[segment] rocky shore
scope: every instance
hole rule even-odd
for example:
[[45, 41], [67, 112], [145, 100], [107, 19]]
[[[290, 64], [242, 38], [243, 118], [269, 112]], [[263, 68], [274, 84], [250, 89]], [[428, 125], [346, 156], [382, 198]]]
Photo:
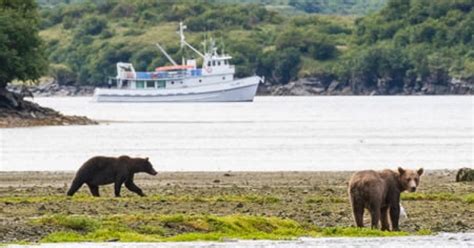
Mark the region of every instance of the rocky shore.
[[310, 77], [297, 80], [284, 85], [270, 85], [268, 84], [260, 85], [258, 95], [264, 95], [287, 96], [300, 96], [323, 95], [470, 95], [474, 94], [474, 81], [465, 81], [453, 79], [447, 84], [437, 84], [433, 82], [424, 82], [418, 81], [409, 86], [405, 86], [402, 88], [393, 87], [391, 88], [387, 86], [384, 80], [379, 80], [376, 87], [362, 87], [358, 84], [343, 83], [338, 81], [315, 77]]
[[13, 92], [6, 90], [0, 90], [0, 128], [24, 127], [35, 126], [60, 125], [85, 125], [98, 124], [97, 122], [86, 117], [82, 116], [66, 116], [52, 109], [44, 107], [30, 101], [24, 100], [24, 93]]
[[[95, 88], [94, 86], [80, 86], [64, 85], [60, 85], [53, 81], [47, 80], [37, 85], [29, 86], [25, 87], [32, 96], [42, 97], [59, 96], [92, 96]], [[11, 84], [7, 86], [8, 90], [15, 92], [21, 92], [25, 86], [19, 85], [13, 85]]]
[[[394, 87], [390, 88], [386, 84], [381, 78], [375, 87], [361, 87], [360, 84], [351, 84], [319, 77], [307, 77], [282, 85], [261, 84], [256, 95], [289, 96], [333, 95], [470, 95], [474, 94], [474, 81], [469, 81], [453, 79], [447, 84], [438, 84], [434, 82], [425, 82], [417, 81], [409, 86], [405, 86], [401, 88]], [[95, 88], [94, 86], [85, 86], [63, 85], [58, 84], [53, 80], [46, 80], [37, 85], [25, 87], [32, 96], [44, 97], [59, 96], [92, 96]], [[18, 85], [8, 85], [7, 89], [16, 92], [20, 92], [24, 86]]]

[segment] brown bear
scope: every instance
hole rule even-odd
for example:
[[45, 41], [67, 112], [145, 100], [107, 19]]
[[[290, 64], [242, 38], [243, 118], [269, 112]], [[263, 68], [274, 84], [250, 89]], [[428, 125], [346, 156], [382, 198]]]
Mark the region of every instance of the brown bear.
[[388, 170], [378, 171], [369, 170], [357, 172], [353, 174], [349, 182], [349, 187], [348, 191], [355, 221], [357, 227], [363, 227], [363, 220], [364, 208], [370, 211], [372, 228], [378, 228], [379, 219], [381, 222], [381, 230], [390, 230], [388, 215], [390, 212], [390, 221], [392, 225], [392, 231], [399, 231], [400, 199], [400, 193], [406, 190], [414, 192], [419, 184], [420, 177], [423, 173], [422, 167], [416, 171], [399, 167], [397, 171]]
[[76, 174], [71, 186], [67, 193], [68, 196], [72, 196], [84, 183], [87, 184], [93, 196], [99, 197], [99, 186], [102, 185], [114, 183], [115, 195], [116, 197], [120, 197], [120, 192], [122, 184], [125, 183], [125, 186], [131, 191], [136, 193], [141, 196], [146, 196], [137, 185], [134, 184], [133, 179], [135, 173], [144, 172], [155, 176], [157, 173], [154, 169], [148, 158], [130, 158], [129, 156], [111, 157], [97, 156], [91, 158], [83, 164]]

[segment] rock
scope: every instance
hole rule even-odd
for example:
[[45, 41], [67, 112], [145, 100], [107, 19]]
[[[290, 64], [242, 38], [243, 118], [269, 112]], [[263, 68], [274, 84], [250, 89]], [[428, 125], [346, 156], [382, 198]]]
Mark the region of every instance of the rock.
[[340, 82], [339, 81], [335, 81], [335, 80], [331, 82], [327, 89], [327, 92], [330, 93], [334, 92], [338, 87], [340, 84]]
[[456, 182], [470, 181], [474, 181], [474, 170], [470, 168], [465, 167], [458, 170], [456, 177]]
[[240, 202], [236, 205], [236, 208], [240, 208], [244, 207], [244, 204]]
[[219, 179], [215, 179], [214, 181], [213, 179], [213, 183], [220, 183], [220, 180]]

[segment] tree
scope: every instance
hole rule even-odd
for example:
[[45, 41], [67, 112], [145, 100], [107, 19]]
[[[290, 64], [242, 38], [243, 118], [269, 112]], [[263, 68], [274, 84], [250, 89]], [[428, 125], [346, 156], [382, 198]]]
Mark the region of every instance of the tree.
[[47, 70], [47, 60], [43, 49], [43, 45], [38, 33], [39, 15], [38, 17], [36, 2], [35, 0], [0, 0], [0, 90], [4, 89], [8, 83], [15, 79], [23, 81], [28, 80], [36, 80]]

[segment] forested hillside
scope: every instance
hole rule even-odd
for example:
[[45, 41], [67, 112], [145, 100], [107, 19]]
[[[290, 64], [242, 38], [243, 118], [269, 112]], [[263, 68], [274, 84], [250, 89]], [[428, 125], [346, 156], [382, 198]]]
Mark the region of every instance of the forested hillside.
[[[386, 6], [380, 11], [361, 18], [349, 16], [321, 15], [286, 15], [260, 4], [232, 4], [233, 0], [207, 1], [128, 1], [123, 0], [91, 1], [67, 4], [53, 4], [56, 0], [42, 0], [43, 4], [49, 2], [53, 7], [44, 7], [40, 13], [43, 18], [41, 35], [46, 41], [47, 50], [51, 63], [51, 74], [64, 83], [97, 84], [104, 83], [106, 78], [115, 74], [115, 63], [119, 61], [129, 61], [135, 64], [138, 70], [149, 70], [168, 63], [153, 44], [161, 42], [175, 59], [180, 62], [182, 56], [195, 56], [191, 51], [179, 49], [177, 32], [178, 21], [183, 21], [189, 27], [186, 34], [190, 43], [202, 50], [202, 41], [209, 37], [215, 37], [219, 47], [234, 57], [233, 63], [237, 65], [237, 77], [255, 74], [264, 75], [269, 83], [275, 85], [284, 84], [299, 78], [317, 78], [317, 86], [326, 89], [332, 84], [331, 89], [360, 94], [366, 94], [374, 91], [382, 94], [413, 93], [427, 87], [426, 84], [434, 85], [449, 94], [452, 81], [472, 82], [474, 73], [473, 31], [474, 19], [471, 0], [436, 1], [422, 0], [389, 0]], [[281, 4], [291, 5], [297, 2], [281, 0]], [[296, 1], [300, 4], [314, 1]], [[340, 0], [341, 3], [358, 2]], [[333, 1], [320, 1], [328, 4]]]
[[[363, 15], [381, 9], [387, 0], [192, 0], [193, 2], [223, 4], [255, 4], [264, 5], [266, 8], [278, 11], [282, 13], [289, 14], [314, 13], [348, 15]], [[108, 0], [37, 0], [39, 5], [44, 8], [48, 8], [55, 7], [61, 4], [82, 3], [89, 1], [98, 2], [104, 2]], [[191, 0], [181, 0], [180, 2], [191, 2]]]

